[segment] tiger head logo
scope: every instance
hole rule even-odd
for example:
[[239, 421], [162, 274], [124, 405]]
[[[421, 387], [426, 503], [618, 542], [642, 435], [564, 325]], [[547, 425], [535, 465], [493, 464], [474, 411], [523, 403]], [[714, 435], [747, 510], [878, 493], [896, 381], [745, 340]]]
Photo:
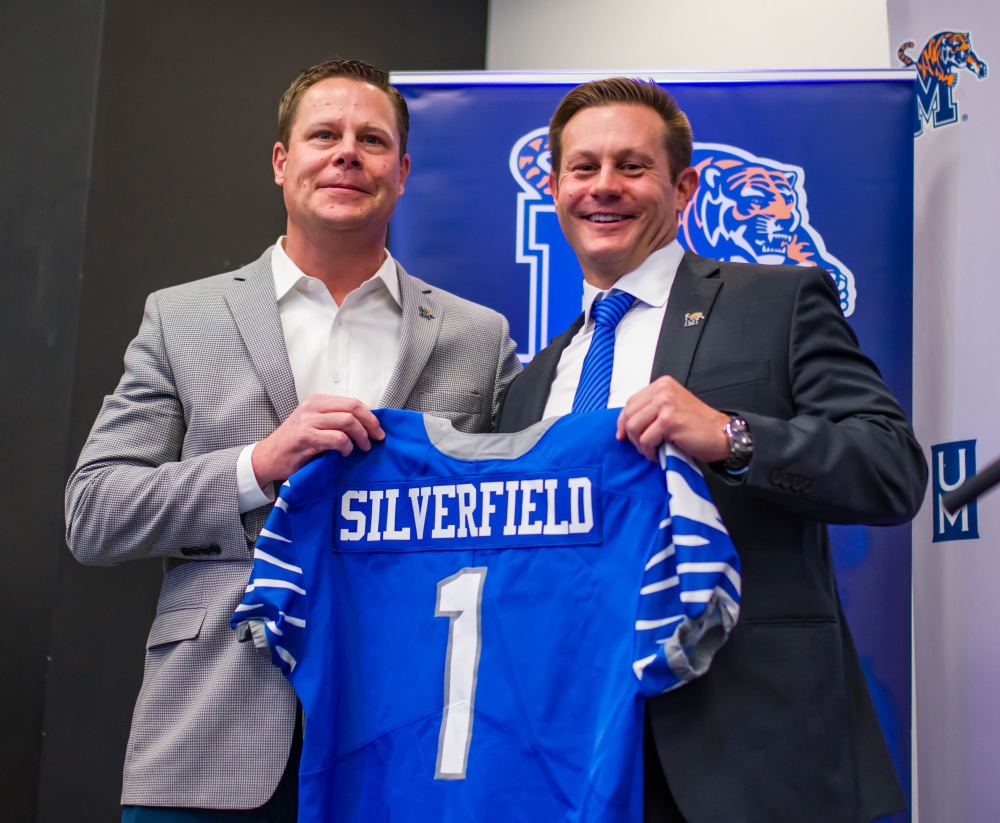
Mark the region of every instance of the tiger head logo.
[[805, 174], [802, 168], [753, 155], [733, 146], [695, 142], [692, 162], [699, 174], [699, 188], [679, 220], [678, 238], [682, 246], [698, 254], [724, 261], [823, 267], [831, 274], [839, 291], [841, 307], [845, 315], [853, 314], [856, 297], [853, 273], [826, 249], [822, 237], [811, 226], [806, 205]]
[[916, 61], [905, 52], [914, 46], [914, 41], [906, 41], [897, 51], [898, 58], [906, 67], [915, 67], [917, 72], [917, 109], [915, 115], [915, 136], [922, 134], [924, 122], [931, 123], [934, 128], [958, 122], [958, 105], [952, 96], [959, 79], [960, 72], [965, 69], [981, 80], [987, 78], [988, 65], [973, 52], [970, 32], [941, 31], [929, 39]]

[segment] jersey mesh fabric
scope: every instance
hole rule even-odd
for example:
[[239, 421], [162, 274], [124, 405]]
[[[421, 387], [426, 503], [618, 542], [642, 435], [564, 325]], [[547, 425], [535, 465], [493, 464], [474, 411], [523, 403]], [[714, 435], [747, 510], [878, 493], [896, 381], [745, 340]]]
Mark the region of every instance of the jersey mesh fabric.
[[520, 821], [527, 823], [642, 820], [642, 700], [702, 674], [738, 618], [740, 587], [738, 558], [697, 466], [671, 447], [661, 448], [659, 466], [642, 458], [630, 444], [614, 440], [616, 409], [570, 415], [514, 435], [459, 435], [469, 455], [455, 456], [433, 445], [421, 413], [381, 410], [376, 413], [387, 436], [368, 453], [321, 455], [287, 481], [256, 546], [252, 576], [231, 624], [265, 651], [293, 683], [307, 717], [300, 781], [300, 820], [345, 823], [377, 821]]

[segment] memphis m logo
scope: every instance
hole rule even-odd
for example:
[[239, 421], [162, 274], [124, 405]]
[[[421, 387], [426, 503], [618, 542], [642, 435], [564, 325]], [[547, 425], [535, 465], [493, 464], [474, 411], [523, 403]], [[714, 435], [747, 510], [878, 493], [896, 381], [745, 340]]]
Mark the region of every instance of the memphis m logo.
[[977, 502], [973, 501], [952, 515], [943, 505], [943, 496], [959, 487], [976, 472], [975, 439], [946, 443], [932, 446], [932, 460], [931, 464], [933, 507], [933, 533], [932, 542], [979, 539]]
[[[678, 238], [683, 247], [700, 255], [724, 261], [808, 266], [817, 265], [827, 270], [836, 283], [845, 316], [853, 313], [857, 299], [853, 272], [827, 250], [820, 234], [810, 225], [803, 168], [760, 157], [733, 146], [708, 143], [695, 143], [692, 163], [700, 174], [699, 189], [680, 219]], [[577, 259], [559, 229], [552, 192], [548, 184], [551, 162], [546, 126], [525, 134], [515, 142], [509, 158], [510, 171], [522, 190], [517, 196], [516, 261], [529, 266], [529, 336], [527, 350], [519, 355], [525, 362], [549, 342], [550, 336], [562, 332], [580, 312], [582, 275]]]
[[925, 122], [930, 123], [934, 128], [958, 122], [958, 105], [952, 96], [962, 69], [966, 69], [979, 79], [986, 78], [988, 69], [986, 63], [978, 58], [972, 48], [970, 33], [944, 31], [931, 37], [915, 62], [905, 51], [915, 46], [913, 41], [907, 41], [898, 50], [897, 55], [902, 64], [917, 69], [917, 106], [914, 119], [914, 135], [921, 136]]

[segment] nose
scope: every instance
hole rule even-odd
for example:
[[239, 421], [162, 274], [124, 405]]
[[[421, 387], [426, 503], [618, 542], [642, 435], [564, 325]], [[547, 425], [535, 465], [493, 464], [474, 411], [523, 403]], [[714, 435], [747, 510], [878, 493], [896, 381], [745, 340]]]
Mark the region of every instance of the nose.
[[356, 137], [352, 134], [345, 134], [339, 142], [333, 160], [336, 165], [340, 166], [361, 167], [361, 156]]
[[591, 194], [596, 197], [613, 197], [621, 194], [621, 190], [620, 180], [615, 167], [613, 164], [602, 164], [599, 168], [597, 173], [592, 179]]

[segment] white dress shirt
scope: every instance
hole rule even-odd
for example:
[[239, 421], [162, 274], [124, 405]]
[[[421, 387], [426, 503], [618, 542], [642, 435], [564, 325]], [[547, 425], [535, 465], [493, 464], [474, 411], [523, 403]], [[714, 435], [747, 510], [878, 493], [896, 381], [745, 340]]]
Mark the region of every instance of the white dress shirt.
[[571, 411], [586, 354], [589, 349], [595, 325], [591, 317], [591, 309], [597, 299], [623, 290], [637, 298], [616, 327], [614, 360], [608, 408], [620, 408], [638, 391], [648, 385], [669, 294], [684, 251], [676, 239], [666, 246], [654, 252], [634, 270], [622, 276], [610, 290], [604, 292], [585, 282], [583, 300], [584, 324], [561, 354], [542, 419], [565, 415]]
[[[316, 393], [356, 398], [372, 408], [378, 405], [396, 363], [399, 351], [402, 320], [401, 298], [395, 261], [387, 251], [385, 261], [374, 275], [348, 294], [339, 307], [323, 282], [302, 272], [283, 250], [283, 236], [272, 249], [271, 261], [276, 299], [288, 356], [299, 402]], [[251, 457], [255, 443], [245, 447], [238, 460], [237, 471], [240, 513], [273, 501], [273, 489], [260, 490], [253, 472]]]

